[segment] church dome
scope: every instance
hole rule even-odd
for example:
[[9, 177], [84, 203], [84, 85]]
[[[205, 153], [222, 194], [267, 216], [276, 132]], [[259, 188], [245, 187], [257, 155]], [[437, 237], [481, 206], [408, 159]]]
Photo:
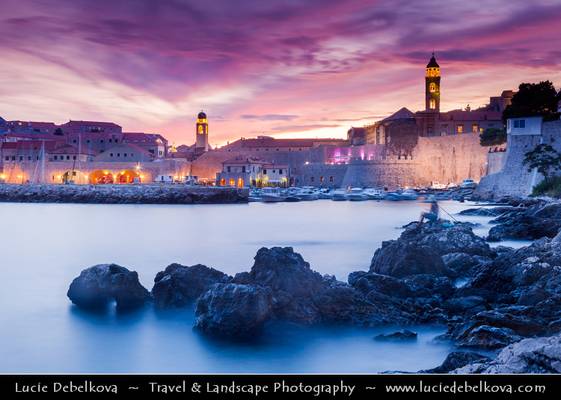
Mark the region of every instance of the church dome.
[[207, 117], [206, 112], [205, 114], [202, 110], [198, 115], [198, 119], [206, 119]]
[[432, 53], [432, 55], [426, 68], [439, 68], [439, 65], [436, 60], [434, 53]]

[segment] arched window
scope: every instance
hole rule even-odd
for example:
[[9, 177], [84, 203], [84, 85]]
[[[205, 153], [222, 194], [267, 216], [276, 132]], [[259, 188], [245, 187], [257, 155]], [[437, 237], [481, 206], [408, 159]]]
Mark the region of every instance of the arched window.
[[432, 81], [429, 85], [429, 90], [431, 93], [435, 93], [436, 91], [436, 84], [433, 82]]
[[429, 105], [430, 109], [435, 109], [436, 107], [436, 100], [434, 99], [430, 99]]

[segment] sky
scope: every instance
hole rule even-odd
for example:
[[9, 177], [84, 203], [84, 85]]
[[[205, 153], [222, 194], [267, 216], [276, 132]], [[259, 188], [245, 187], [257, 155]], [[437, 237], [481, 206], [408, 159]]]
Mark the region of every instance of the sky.
[[70, 120], [113, 121], [127, 131], [161, 132], [174, 144], [190, 144], [194, 142], [196, 114], [203, 108], [209, 117], [210, 144], [216, 146], [238, 138], [262, 135], [281, 137], [344, 137], [349, 127], [369, 124], [405, 106], [415, 111], [424, 108], [424, 68], [434, 50], [442, 71], [441, 110], [480, 106], [505, 89], [515, 89], [520, 82], [553, 81], [558, 89], [561, 85], [561, 0], [488, 0], [484, 1], [380, 0], [81, 0], [0, 0], [0, 114], [4, 119], [63, 122]]

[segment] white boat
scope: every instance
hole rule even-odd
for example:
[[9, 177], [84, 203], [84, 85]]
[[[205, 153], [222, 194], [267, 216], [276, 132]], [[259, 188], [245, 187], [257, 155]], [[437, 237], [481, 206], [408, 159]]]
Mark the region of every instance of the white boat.
[[405, 189], [401, 194], [402, 200], [417, 200], [419, 196], [419, 195], [415, 190], [411, 189]]
[[387, 193], [385, 197], [386, 200], [394, 201], [409, 200], [415, 200], [419, 197], [418, 193], [414, 190], [410, 189], [406, 189], [406, 190]]
[[296, 196], [301, 200], [303, 201], [307, 201], [316, 200], [320, 197], [319, 196], [313, 189], [307, 188], [302, 188]]
[[381, 200], [385, 198], [385, 194], [382, 190], [370, 188], [368, 188], [364, 190], [364, 194], [369, 198], [367, 199], [376, 200]]
[[368, 200], [368, 196], [365, 194], [363, 189], [361, 188], [351, 188], [351, 189], [347, 194], [347, 198], [351, 201], [363, 201]]
[[319, 199], [331, 199], [333, 195], [333, 193], [328, 189], [321, 189], [318, 194]]
[[343, 189], [336, 189], [333, 193], [331, 199], [334, 201], [344, 201], [348, 200], [347, 197], [347, 191]]
[[268, 203], [277, 202], [281, 202], [285, 200], [287, 196], [283, 196], [280, 189], [276, 187], [266, 187], [261, 190], [261, 196], [260, 194], [261, 201]]

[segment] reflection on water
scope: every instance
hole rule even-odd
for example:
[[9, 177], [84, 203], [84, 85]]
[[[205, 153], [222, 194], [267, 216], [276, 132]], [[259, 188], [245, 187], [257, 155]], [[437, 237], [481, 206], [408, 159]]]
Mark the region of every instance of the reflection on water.
[[[4, 224], [1, 230], [3, 288], [0, 294], [0, 372], [374, 372], [388, 370], [415, 370], [437, 366], [450, 350], [446, 345], [431, 343], [432, 338], [442, 332], [443, 328], [420, 328], [417, 343], [379, 343], [371, 339], [379, 330], [347, 328], [302, 328], [286, 326], [272, 328], [261, 342], [250, 345], [225, 343], [204, 338], [192, 329], [194, 316], [192, 310], [158, 313], [149, 309], [126, 315], [115, 314], [95, 315], [78, 310], [66, 299], [66, 291], [71, 280], [84, 268], [99, 263], [114, 262], [138, 271], [143, 284], [150, 289], [156, 273], [172, 262], [187, 264], [203, 263], [231, 274], [250, 269], [258, 247], [275, 245], [292, 246], [319, 272], [335, 275], [344, 281], [350, 271], [368, 268], [374, 250], [385, 240], [397, 237], [401, 231], [397, 228], [417, 218], [425, 204], [413, 202], [333, 202], [329, 200], [299, 203], [191, 206], [155, 205], [68, 205], [46, 204], [0, 204]], [[468, 206], [457, 203], [442, 203], [446, 210], [456, 212]]]

